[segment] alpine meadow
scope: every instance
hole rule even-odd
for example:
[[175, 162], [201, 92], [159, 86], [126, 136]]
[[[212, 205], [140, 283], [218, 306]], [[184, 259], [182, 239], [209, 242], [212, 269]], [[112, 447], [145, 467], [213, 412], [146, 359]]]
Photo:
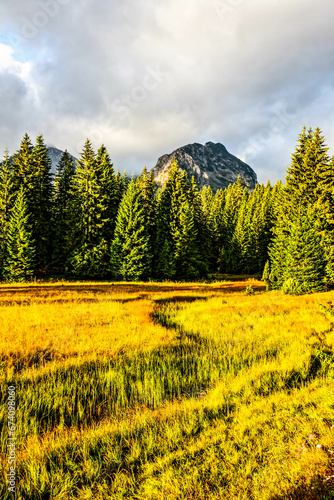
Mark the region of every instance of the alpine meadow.
[[12, 158], [6, 150], [0, 169], [0, 233], [1, 477], [1, 498], [23, 500], [122, 500], [208, 499], [249, 500], [334, 500], [334, 158], [330, 157], [320, 129], [302, 129], [284, 183], [257, 185], [251, 192], [240, 180], [214, 192], [208, 186], [201, 189], [173, 162], [166, 184], [158, 188], [146, 167], [136, 179], [115, 171], [105, 145], [96, 152], [87, 139], [78, 162], [65, 150], [54, 174], [42, 134], [33, 145], [27, 133]]

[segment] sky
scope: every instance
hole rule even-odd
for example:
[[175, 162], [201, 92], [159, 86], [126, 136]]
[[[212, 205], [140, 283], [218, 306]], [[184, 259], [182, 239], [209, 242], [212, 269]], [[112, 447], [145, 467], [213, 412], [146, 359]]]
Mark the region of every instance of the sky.
[[116, 170], [138, 173], [146, 166], [152, 169], [159, 157], [189, 143], [219, 142], [254, 169], [260, 182], [283, 180], [302, 127], [320, 127], [330, 148], [330, 154], [334, 154], [334, 32], [332, 28], [334, 5], [332, 0], [161, 0], [127, 0], [107, 2], [103, 0], [0, 0], [0, 154], [7, 148], [11, 154], [16, 151], [25, 132], [34, 140], [39, 133], [43, 133], [46, 143], [79, 156], [86, 139], [90, 139], [96, 150], [103, 142], [107, 147]]

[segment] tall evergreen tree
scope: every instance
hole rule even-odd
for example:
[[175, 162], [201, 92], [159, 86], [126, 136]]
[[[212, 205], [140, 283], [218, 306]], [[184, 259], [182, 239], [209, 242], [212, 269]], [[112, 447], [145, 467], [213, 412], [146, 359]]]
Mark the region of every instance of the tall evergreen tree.
[[31, 182], [25, 186], [28, 208], [31, 215], [31, 220], [33, 231], [32, 236], [35, 242], [36, 252], [36, 264], [38, 268], [44, 268], [48, 266], [51, 256], [51, 221], [53, 188], [52, 184], [51, 163], [44, 140], [42, 135], [38, 135], [32, 156]]
[[179, 224], [174, 227], [172, 234], [175, 250], [173, 261], [173, 270], [175, 278], [187, 281], [196, 280], [205, 274], [207, 271], [203, 262], [203, 257], [199, 248], [197, 239], [198, 233], [196, 226], [195, 219], [194, 208], [188, 200], [180, 207], [179, 220]]
[[196, 183], [194, 177], [192, 177], [188, 189], [188, 201], [189, 208], [188, 213], [193, 212], [193, 221], [194, 226], [193, 230], [194, 234], [194, 244], [197, 249], [190, 258], [190, 260], [197, 260], [196, 269], [197, 276], [206, 277], [211, 267], [214, 257], [214, 246], [213, 235], [211, 229], [210, 222], [206, 217], [200, 194]]
[[51, 251], [50, 236], [51, 233], [50, 228], [52, 192], [51, 162], [48, 156], [47, 149], [42, 135], [37, 136], [35, 148], [26, 133], [21, 142], [19, 150], [13, 156], [13, 190], [16, 195], [21, 187], [25, 189], [26, 200], [32, 228], [32, 236], [36, 243], [36, 267], [39, 269], [44, 268], [48, 265]]
[[[196, 206], [198, 195], [194, 187], [188, 184], [186, 173], [181, 175], [176, 161], [174, 161], [170, 171], [168, 180], [159, 194], [157, 200], [157, 232], [155, 248], [155, 274], [157, 278], [174, 279], [184, 279], [184, 267], [181, 267], [179, 239], [183, 241], [186, 236], [190, 239], [187, 245], [187, 258], [193, 267], [196, 260], [196, 276], [205, 276], [207, 272], [207, 258], [204, 262], [201, 252], [198, 249], [199, 242], [200, 206]], [[196, 244], [193, 241], [193, 236], [190, 235], [188, 227], [192, 227]], [[189, 255], [192, 250], [193, 256]]]
[[8, 227], [7, 235], [6, 256], [3, 272], [3, 276], [6, 281], [25, 281], [29, 280], [33, 277], [34, 269], [34, 262], [35, 250], [31, 227], [29, 223], [29, 215], [23, 187], [21, 187], [17, 195], [15, 203], [11, 211]]
[[7, 235], [10, 212], [13, 202], [13, 189], [12, 168], [9, 159], [8, 150], [6, 150], [3, 162], [0, 165], [0, 280], [3, 276], [3, 270], [6, 257]]
[[238, 219], [240, 206], [245, 203], [248, 197], [248, 191], [242, 184], [240, 176], [239, 175], [236, 183], [228, 186], [225, 196], [225, 203], [223, 215], [223, 226], [222, 245], [219, 268], [220, 272], [236, 272], [238, 265], [238, 258], [236, 252], [239, 252], [234, 236], [236, 226]]
[[125, 280], [136, 279], [147, 279], [151, 274], [151, 270], [152, 256], [150, 246], [150, 242], [147, 219], [145, 214], [144, 203], [139, 189], [134, 179], [132, 179], [122, 200], [118, 212], [114, 237], [111, 249], [111, 265], [113, 270], [117, 273], [121, 274]]
[[287, 260], [285, 265], [282, 289], [287, 293], [299, 294], [319, 291], [323, 291], [325, 286], [325, 258], [320, 236], [317, 230], [317, 214], [315, 214], [313, 206], [305, 207], [301, 206], [297, 208], [296, 213], [291, 225], [289, 235], [286, 244], [286, 256]]
[[148, 173], [147, 168], [145, 167], [136, 182], [137, 187], [140, 193], [143, 205], [149, 238], [149, 244], [150, 252], [153, 256], [154, 248], [154, 244], [156, 236], [156, 205], [155, 192], [154, 181], [152, 173]]
[[107, 241], [103, 237], [103, 229], [106, 223], [105, 214], [106, 210], [105, 199], [101, 192], [101, 180], [103, 177], [103, 168], [101, 165], [101, 157], [105, 153], [101, 151], [99, 162], [96, 161], [96, 155], [88, 138], [79, 159], [77, 166], [76, 173], [73, 179], [72, 230], [71, 237], [73, 249], [70, 253], [68, 261], [68, 267], [72, 273], [85, 277], [103, 277], [108, 275], [109, 271], [109, 262], [108, 255], [109, 249]]
[[[320, 260], [324, 259], [328, 284], [331, 280], [333, 265], [331, 259], [333, 244], [333, 237], [331, 221], [333, 215], [332, 206], [332, 181], [326, 181], [327, 174], [331, 169], [330, 163], [323, 137], [319, 129], [306, 131], [305, 126], [299, 138], [295, 152], [292, 156], [292, 162], [287, 172], [286, 185], [280, 194], [280, 204], [277, 216], [277, 222], [273, 230], [274, 237], [269, 249], [272, 287], [279, 288], [290, 279], [294, 269], [298, 268], [295, 259], [297, 255], [292, 242], [292, 238], [300, 238], [299, 233], [304, 229], [306, 237], [311, 234], [314, 241], [318, 242], [321, 248], [320, 252], [322, 256]], [[309, 273], [305, 271], [303, 286], [299, 285], [299, 289], [305, 291], [314, 289], [313, 284], [315, 278]], [[306, 213], [310, 218], [310, 211], [315, 209], [317, 213], [317, 218], [312, 217], [312, 231], [305, 222]], [[303, 218], [303, 225], [296, 220], [296, 213], [300, 213]], [[303, 268], [302, 262], [306, 257], [300, 253], [300, 268]], [[312, 245], [307, 239], [307, 245]]]
[[22, 185], [29, 191], [32, 189], [31, 182], [31, 178], [33, 171], [33, 155], [34, 147], [32, 143], [28, 134], [26, 133], [21, 141], [19, 150], [13, 155], [13, 190], [16, 195]]
[[52, 220], [53, 238], [53, 265], [55, 269], [63, 273], [66, 267], [66, 261], [69, 250], [71, 247], [71, 228], [73, 201], [73, 181], [75, 174], [75, 166], [73, 157], [65, 150], [57, 166], [54, 187], [53, 210]]
[[116, 219], [120, 201], [118, 198], [118, 194], [116, 184], [116, 180], [113, 166], [106, 148], [103, 144], [97, 152], [96, 161], [100, 193], [99, 197], [101, 209], [101, 216], [102, 220], [101, 222], [100, 237], [107, 242], [109, 247], [113, 239], [114, 232], [116, 223]]

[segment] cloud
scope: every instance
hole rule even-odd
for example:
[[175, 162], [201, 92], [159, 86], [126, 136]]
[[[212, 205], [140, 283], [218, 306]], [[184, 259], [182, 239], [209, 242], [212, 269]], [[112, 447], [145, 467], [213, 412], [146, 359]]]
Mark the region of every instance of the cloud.
[[126, 0], [122, 2], [112, 2], [81, 0], [4, 0], [0, 6], [1, 25], [0, 76], [2, 113], [0, 118], [1, 146], [15, 151], [25, 130], [33, 137], [41, 131], [49, 142], [78, 155], [86, 137], [90, 137], [97, 148], [103, 141], [107, 146], [117, 168], [138, 172], [146, 165], [152, 168], [159, 156], [187, 143], [213, 141], [222, 142], [231, 153], [239, 155], [255, 169], [261, 181], [282, 179], [302, 126], [321, 126], [329, 143], [334, 140], [333, 67], [331, 49], [334, 39], [331, 23], [334, 12], [334, 4], [328, 0], [296, 0], [292, 3], [285, 0], [171, 0]]

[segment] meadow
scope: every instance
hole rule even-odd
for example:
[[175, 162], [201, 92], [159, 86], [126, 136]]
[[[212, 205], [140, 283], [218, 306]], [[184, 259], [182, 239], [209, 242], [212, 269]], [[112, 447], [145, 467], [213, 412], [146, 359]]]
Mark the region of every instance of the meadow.
[[276, 291], [266, 292], [263, 282], [251, 279], [206, 283], [75, 283], [61, 282], [24, 285], [0, 285], [1, 473], [0, 498], [13, 498], [6, 488], [7, 458], [7, 385], [15, 386], [17, 399], [16, 428], [16, 448], [17, 500], [124, 499], [148, 500], [183, 499], [270, 500], [297, 499], [305, 500], [334, 499], [334, 314], [332, 310], [334, 291], [294, 297]]

